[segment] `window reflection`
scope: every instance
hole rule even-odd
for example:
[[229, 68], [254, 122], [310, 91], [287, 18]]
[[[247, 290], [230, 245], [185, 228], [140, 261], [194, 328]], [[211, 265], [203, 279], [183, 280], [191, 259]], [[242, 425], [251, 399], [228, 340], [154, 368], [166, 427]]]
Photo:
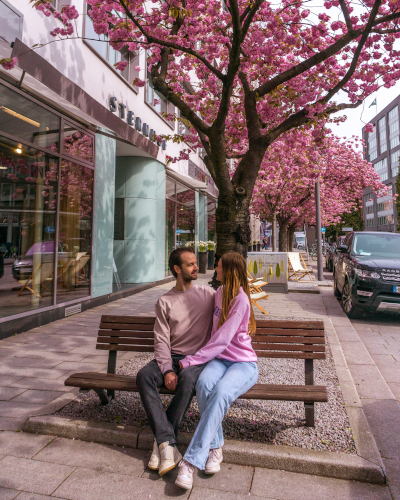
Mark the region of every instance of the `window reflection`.
[[38, 147], [42, 147], [54, 152], [58, 152], [59, 148], [59, 134], [60, 118], [33, 102], [0, 84], [0, 130], [6, 133], [17, 137], [22, 140], [32, 143]]
[[58, 160], [31, 147], [27, 147], [0, 136], [0, 253], [4, 264], [2, 273], [0, 269], [0, 317], [3, 317], [35, 309], [53, 305], [55, 233], [55, 218]]
[[68, 124], [65, 124], [64, 131], [63, 152], [69, 155], [89, 162], [93, 162], [93, 138], [79, 130]]
[[61, 166], [60, 193], [59, 241], [58, 256], [58, 275], [57, 304], [89, 295], [91, 256], [93, 176], [93, 170], [63, 159]]
[[166, 237], [166, 260], [165, 258], [166, 266], [166, 275], [171, 274], [168, 267], [168, 260], [170, 253], [174, 250], [175, 246], [175, 234], [176, 230], [175, 217], [176, 204], [174, 200], [166, 199], [166, 229], [165, 233]]

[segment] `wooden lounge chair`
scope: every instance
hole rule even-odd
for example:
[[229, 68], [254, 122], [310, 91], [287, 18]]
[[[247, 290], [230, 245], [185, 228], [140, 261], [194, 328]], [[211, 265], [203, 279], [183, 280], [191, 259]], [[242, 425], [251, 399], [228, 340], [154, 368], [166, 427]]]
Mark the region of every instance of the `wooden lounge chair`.
[[250, 297], [251, 303], [263, 312], [263, 314], [268, 315], [268, 313], [256, 302], [260, 300], [268, 299], [268, 294], [260, 288], [268, 283], [256, 278], [252, 278], [251, 274], [247, 271], [250, 290]]
[[[303, 282], [301, 283], [308, 282], [313, 282], [311, 274], [313, 269], [308, 269], [300, 252], [287, 252], [288, 260], [288, 280], [292, 281], [297, 280], [297, 282]], [[310, 279], [304, 280], [301, 279], [307, 276]]]
[[[73, 270], [72, 268], [72, 282], [75, 287], [78, 285], [86, 284], [89, 282], [88, 281], [85, 270], [85, 266], [89, 260], [90, 259], [90, 255], [82, 255], [79, 260], [74, 260], [76, 261], [72, 263]], [[81, 271], [83, 274], [83, 276], [81, 276]]]
[[[33, 272], [27, 280], [17, 280], [22, 285], [23, 285], [17, 296], [19, 296], [25, 290], [29, 290], [33, 294], [40, 298], [43, 290], [46, 289], [53, 280], [52, 276], [54, 272], [54, 262], [41, 262]], [[35, 293], [34, 280], [38, 281], [36, 283], [37, 289]], [[38, 280], [37, 279], [38, 272], [40, 276]]]

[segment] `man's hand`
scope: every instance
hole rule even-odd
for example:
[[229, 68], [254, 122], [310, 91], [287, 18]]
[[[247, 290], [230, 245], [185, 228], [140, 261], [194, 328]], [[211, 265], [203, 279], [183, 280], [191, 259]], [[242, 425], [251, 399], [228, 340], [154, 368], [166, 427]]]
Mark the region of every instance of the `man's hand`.
[[175, 390], [178, 380], [178, 376], [173, 372], [169, 372], [171, 373], [167, 373], [164, 377], [164, 385], [170, 390]]

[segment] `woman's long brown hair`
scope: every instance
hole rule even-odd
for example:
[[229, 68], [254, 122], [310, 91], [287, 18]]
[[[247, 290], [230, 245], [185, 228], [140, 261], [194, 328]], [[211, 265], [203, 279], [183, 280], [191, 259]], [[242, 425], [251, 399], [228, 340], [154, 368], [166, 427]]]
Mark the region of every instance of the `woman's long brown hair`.
[[233, 251], [224, 254], [221, 258], [223, 274], [223, 278], [222, 283], [223, 287], [222, 302], [222, 310], [218, 325], [219, 328], [223, 325], [227, 318], [229, 311], [233, 305], [241, 287], [248, 297], [250, 306], [249, 334], [253, 336], [256, 331], [256, 323], [253, 310], [251, 306], [250, 295], [250, 291], [247, 276], [247, 269], [246, 260], [238, 253]]

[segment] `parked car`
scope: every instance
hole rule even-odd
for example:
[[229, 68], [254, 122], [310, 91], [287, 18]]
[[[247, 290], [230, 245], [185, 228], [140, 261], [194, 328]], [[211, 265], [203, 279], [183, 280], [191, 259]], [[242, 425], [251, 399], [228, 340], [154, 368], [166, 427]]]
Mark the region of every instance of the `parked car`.
[[334, 261], [336, 246], [336, 242], [333, 242], [331, 246], [326, 248], [325, 259], [325, 263], [327, 270], [332, 272], [333, 270]]
[[336, 251], [336, 258], [334, 266], [334, 295], [342, 298], [342, 308], [349, 318], [357, 318], [362, 316], [363, 311], [374, 312], [400, 312], [400, 234], [396, 233], [376, 232], [350, 232], [346, 236], [342, 245], [338, 245]]

